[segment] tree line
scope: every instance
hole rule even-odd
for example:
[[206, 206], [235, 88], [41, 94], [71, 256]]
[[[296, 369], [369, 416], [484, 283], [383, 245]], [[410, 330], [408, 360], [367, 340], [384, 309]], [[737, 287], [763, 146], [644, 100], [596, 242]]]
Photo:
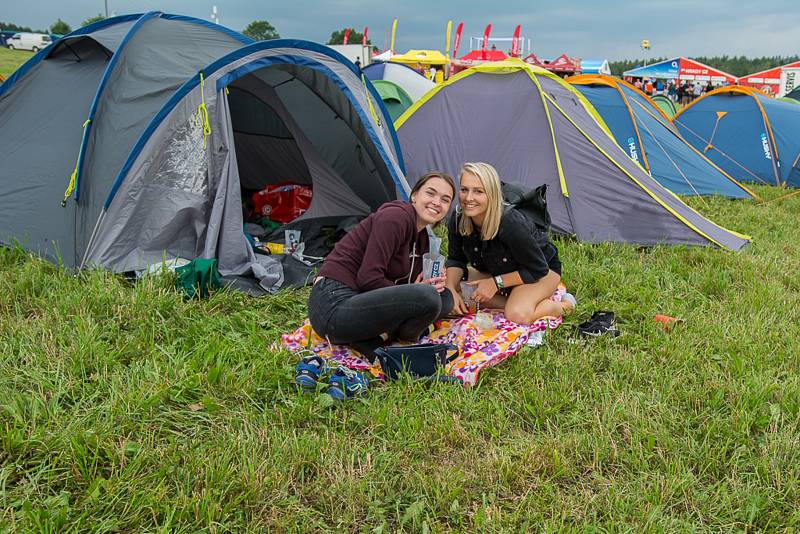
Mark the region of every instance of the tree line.
[[[720, 56], [694, 56], [690, 58], [738, 77], [772, 68], [792, 62], [800, 61], [800, 56], [796, 55], [786, 56], [769, 56], [750, 58], [743, 56], [733, 56], [724, 55]], [[609, 62], [612, 74], [621, 76], [623, 72], [645, 64], [645, 59], [633, 59]], [[647, 63], [651, 64], [673, 58], [660, 57], [652, 59], [648, 58]]]

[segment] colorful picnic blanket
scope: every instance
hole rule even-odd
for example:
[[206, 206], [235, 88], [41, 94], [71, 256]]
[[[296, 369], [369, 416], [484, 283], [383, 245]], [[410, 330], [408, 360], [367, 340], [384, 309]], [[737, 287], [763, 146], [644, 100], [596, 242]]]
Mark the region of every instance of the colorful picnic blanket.
[[[485, 310], [492, 315], [492, 328], [480, 331], [475, 324], [475, 315], [471, 314], [452, 320], [444, 320], [437, 322], [435, 331], [421, 339], [419, 343], [451, 343], [460, 347], [460, 356], [447, 365], [446, 373], [461, 380], [466, 385], [475, 385], [479, 372], [484, 369], [498, 364], [515, 354], [530, 341], [542, 335], [537, 333], [557, 328], [562, 322], [562, 317], [545, 317], [530, 325], [522, 325], [506, 320], [501, 310]], [[374, 377], [383, 378], [381, 367], [377, 362], [369, 362], [358, 352], [346, 345], [333, 345], [313, 331], [307, 318], [303, 325], [293, 332], [283, 335], [281, 339], [282, 345], [288, 350], [294, 352], [309, 350], [324, 358], [346, 366], [352, 369], [369, 371]], [[550, 299], [560, 301], [566, 290], [562, 283]]]

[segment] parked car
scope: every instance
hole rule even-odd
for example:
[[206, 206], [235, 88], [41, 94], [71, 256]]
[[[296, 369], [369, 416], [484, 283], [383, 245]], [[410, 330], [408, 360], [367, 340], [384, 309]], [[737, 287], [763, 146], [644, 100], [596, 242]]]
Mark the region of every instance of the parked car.
[[15, 34], [9, 39], [7, 39], [6, 46], [10, 49], [29, 50], [36, 52], [49, 46], [52, 42], [52, 38], [48, 34], [20, 32]]

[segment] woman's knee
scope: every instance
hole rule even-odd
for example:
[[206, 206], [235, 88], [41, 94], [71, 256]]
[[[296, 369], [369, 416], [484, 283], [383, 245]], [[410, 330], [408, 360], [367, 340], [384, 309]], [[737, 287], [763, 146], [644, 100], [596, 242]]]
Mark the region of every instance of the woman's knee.
[[442, 298], [433, 286], [426, 284], [416, 284], [413, 286], [414, 290], [414, 297], [415, 303], [424, 311], [421, 313], [430, 313], [436, 316], [440, 311], [442, 307]]
[[507, 305], [504, 314], [507, 320], [520, 324], [532, 324], [535, 310], [534, 306], [527, 304], [513, 304], [511, 305]]

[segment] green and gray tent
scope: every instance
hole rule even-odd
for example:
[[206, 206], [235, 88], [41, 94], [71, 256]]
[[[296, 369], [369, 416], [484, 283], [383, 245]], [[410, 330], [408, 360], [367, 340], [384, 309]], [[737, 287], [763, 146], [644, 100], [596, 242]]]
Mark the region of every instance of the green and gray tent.
[[303, 221], [334, 221], [367, 215], [384, 202], [406, 197], [408, 191], [394, 130], [376, 90], [348, 60], [330, 48], [306, 41], [280, 40], [254, 42], [240, 34], [205, 21], [157, 12], [106, 19], [69, 34], [36, 55], [0, 87], [0, 244], [15, 244], [70, 267], [97, 266], [119, 272], [139, 270], [165, 258], [216, 258], [222, 275], [253, 275], [262, 279], [257, 256], [243, 233], [242, 193], [285, 181], [312, 186], [313, 198]]
[[409, 176], [419, 176], [434, 169], [457, 175], [464, 161], [484, 161], [496, 167], [502, 179], [531, 187], [547, 184], [547, 199], [554, 232], [573, 235], [585, 242], [627, 242], [645, 245], [665, 244], [714, 245], [734, 250], [742, 248], [750, 238], [722, 228], [689, 207], [650, 176], [620, 149], [596, 111], [582, 95], [556, 75], [518, 60], [508, 60], [479, 66], [462, 72], [428, 93], [395, 122]]
[[377, 80], [372, 82], [381, 98], [388, 111], [392, 121], [396, 120], [407, 109], [414, 103], [411, 97], [398, 85], [390, 81], [382, 80]]

